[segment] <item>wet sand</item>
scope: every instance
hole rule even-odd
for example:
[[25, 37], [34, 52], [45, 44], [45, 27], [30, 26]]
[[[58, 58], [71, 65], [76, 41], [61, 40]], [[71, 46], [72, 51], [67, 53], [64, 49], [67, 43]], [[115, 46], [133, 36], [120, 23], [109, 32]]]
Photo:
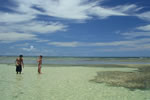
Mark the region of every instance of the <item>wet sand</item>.
[[106, 71], [114, 71], [133, 72], [137, 70], [137, 69], [136, 65], [131, 65], [126, 68], [127, 67], [115, 67], [114, 64], [112, 68], [110, 64], [106, 69], [106, 66], [102, 65], [92, 66], [84, 67], [86, 66], [57, 66], [53, 67], [52, 65], [43, 65], [43, 66], [42, 70], [43, 74], [39, 74], [37, 73], [37, 69], [36, 65], [25, 65], [25, 68], [23, 69], [23, 73], [17, 75], [15, 72], [15, 65], [0, 64], [0, 100], [150, 100], [150, 90], [141, 90], [137, 89], [133, 91], [123, 87], [120, 87], [110, 86], [104, 83], [101, 83], [101, 84], [90, 81], [92, 79], [97, 75], [97, 72]]

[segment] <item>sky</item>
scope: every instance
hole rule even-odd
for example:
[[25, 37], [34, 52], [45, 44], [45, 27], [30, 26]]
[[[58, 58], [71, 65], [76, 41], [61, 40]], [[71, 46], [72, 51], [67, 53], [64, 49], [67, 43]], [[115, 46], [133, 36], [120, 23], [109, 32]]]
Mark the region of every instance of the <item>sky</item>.
[[10, 55], [10, 56], [23, 54], [25, 56], [36, 56], [40, 55], [47, 56], [87, 56], [110, 57], [115, 57], [150, 56], [150, 0], [0, 0], [0, 55]]

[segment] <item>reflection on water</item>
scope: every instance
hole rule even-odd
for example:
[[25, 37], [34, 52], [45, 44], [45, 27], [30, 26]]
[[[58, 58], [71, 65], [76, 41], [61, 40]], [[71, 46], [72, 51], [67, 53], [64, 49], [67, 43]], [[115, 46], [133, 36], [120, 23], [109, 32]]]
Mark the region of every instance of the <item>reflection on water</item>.
[[14, 86], [13, 99], [15, 100], [20, 98], [24, 93], [24, 87], [23, 78], [22, 74], [16, 74], [16, 80]]
[[21, 81], [22, 79], [23, 81], [23, 77], [22, 74], [16, 74], [16, 83]]
[[44, 96], [43, 98], [44, 95], [42, 94], [46, 94], [44, 90], [46, 89], [42, 87], [44, 87], [42, 83], [42, 78], [41, 74], [38, 74], [37, 77], [35, 84], [36, 83], [34, 86], [34, 89], [33, 89], [35, 97], [36, 100], [43, 100]]

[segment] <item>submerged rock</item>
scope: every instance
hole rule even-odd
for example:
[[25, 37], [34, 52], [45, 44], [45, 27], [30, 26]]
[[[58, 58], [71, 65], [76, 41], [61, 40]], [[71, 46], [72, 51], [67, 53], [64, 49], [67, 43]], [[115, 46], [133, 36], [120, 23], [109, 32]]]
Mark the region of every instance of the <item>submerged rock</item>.
[[130, 72], [114, 71], [110, 71], [98, 72], [94, 79], [90, 81], [93, 81], [99, 83], [105, 83], [112, 86], [119, 86], [131, 89], [131, 90], [138, 89], [150, 89], [150, 66], [146, 67], [142, 67], [144, 68], [141, 67], [137, 69], [139, 70], [135, 72]]

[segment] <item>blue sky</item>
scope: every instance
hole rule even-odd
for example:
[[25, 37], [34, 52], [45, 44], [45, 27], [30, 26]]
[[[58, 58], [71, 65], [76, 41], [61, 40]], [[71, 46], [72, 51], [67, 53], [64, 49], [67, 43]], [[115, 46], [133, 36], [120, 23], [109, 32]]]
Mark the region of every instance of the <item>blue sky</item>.
[[22, 54], [26, 56], [35, 56], [39, 55], [50, 56], [122, 56], [150, 56], [150, 1], [148, 0], [85, 0], [24, 0], [0, 0], [0, 55], [17, 55]]

